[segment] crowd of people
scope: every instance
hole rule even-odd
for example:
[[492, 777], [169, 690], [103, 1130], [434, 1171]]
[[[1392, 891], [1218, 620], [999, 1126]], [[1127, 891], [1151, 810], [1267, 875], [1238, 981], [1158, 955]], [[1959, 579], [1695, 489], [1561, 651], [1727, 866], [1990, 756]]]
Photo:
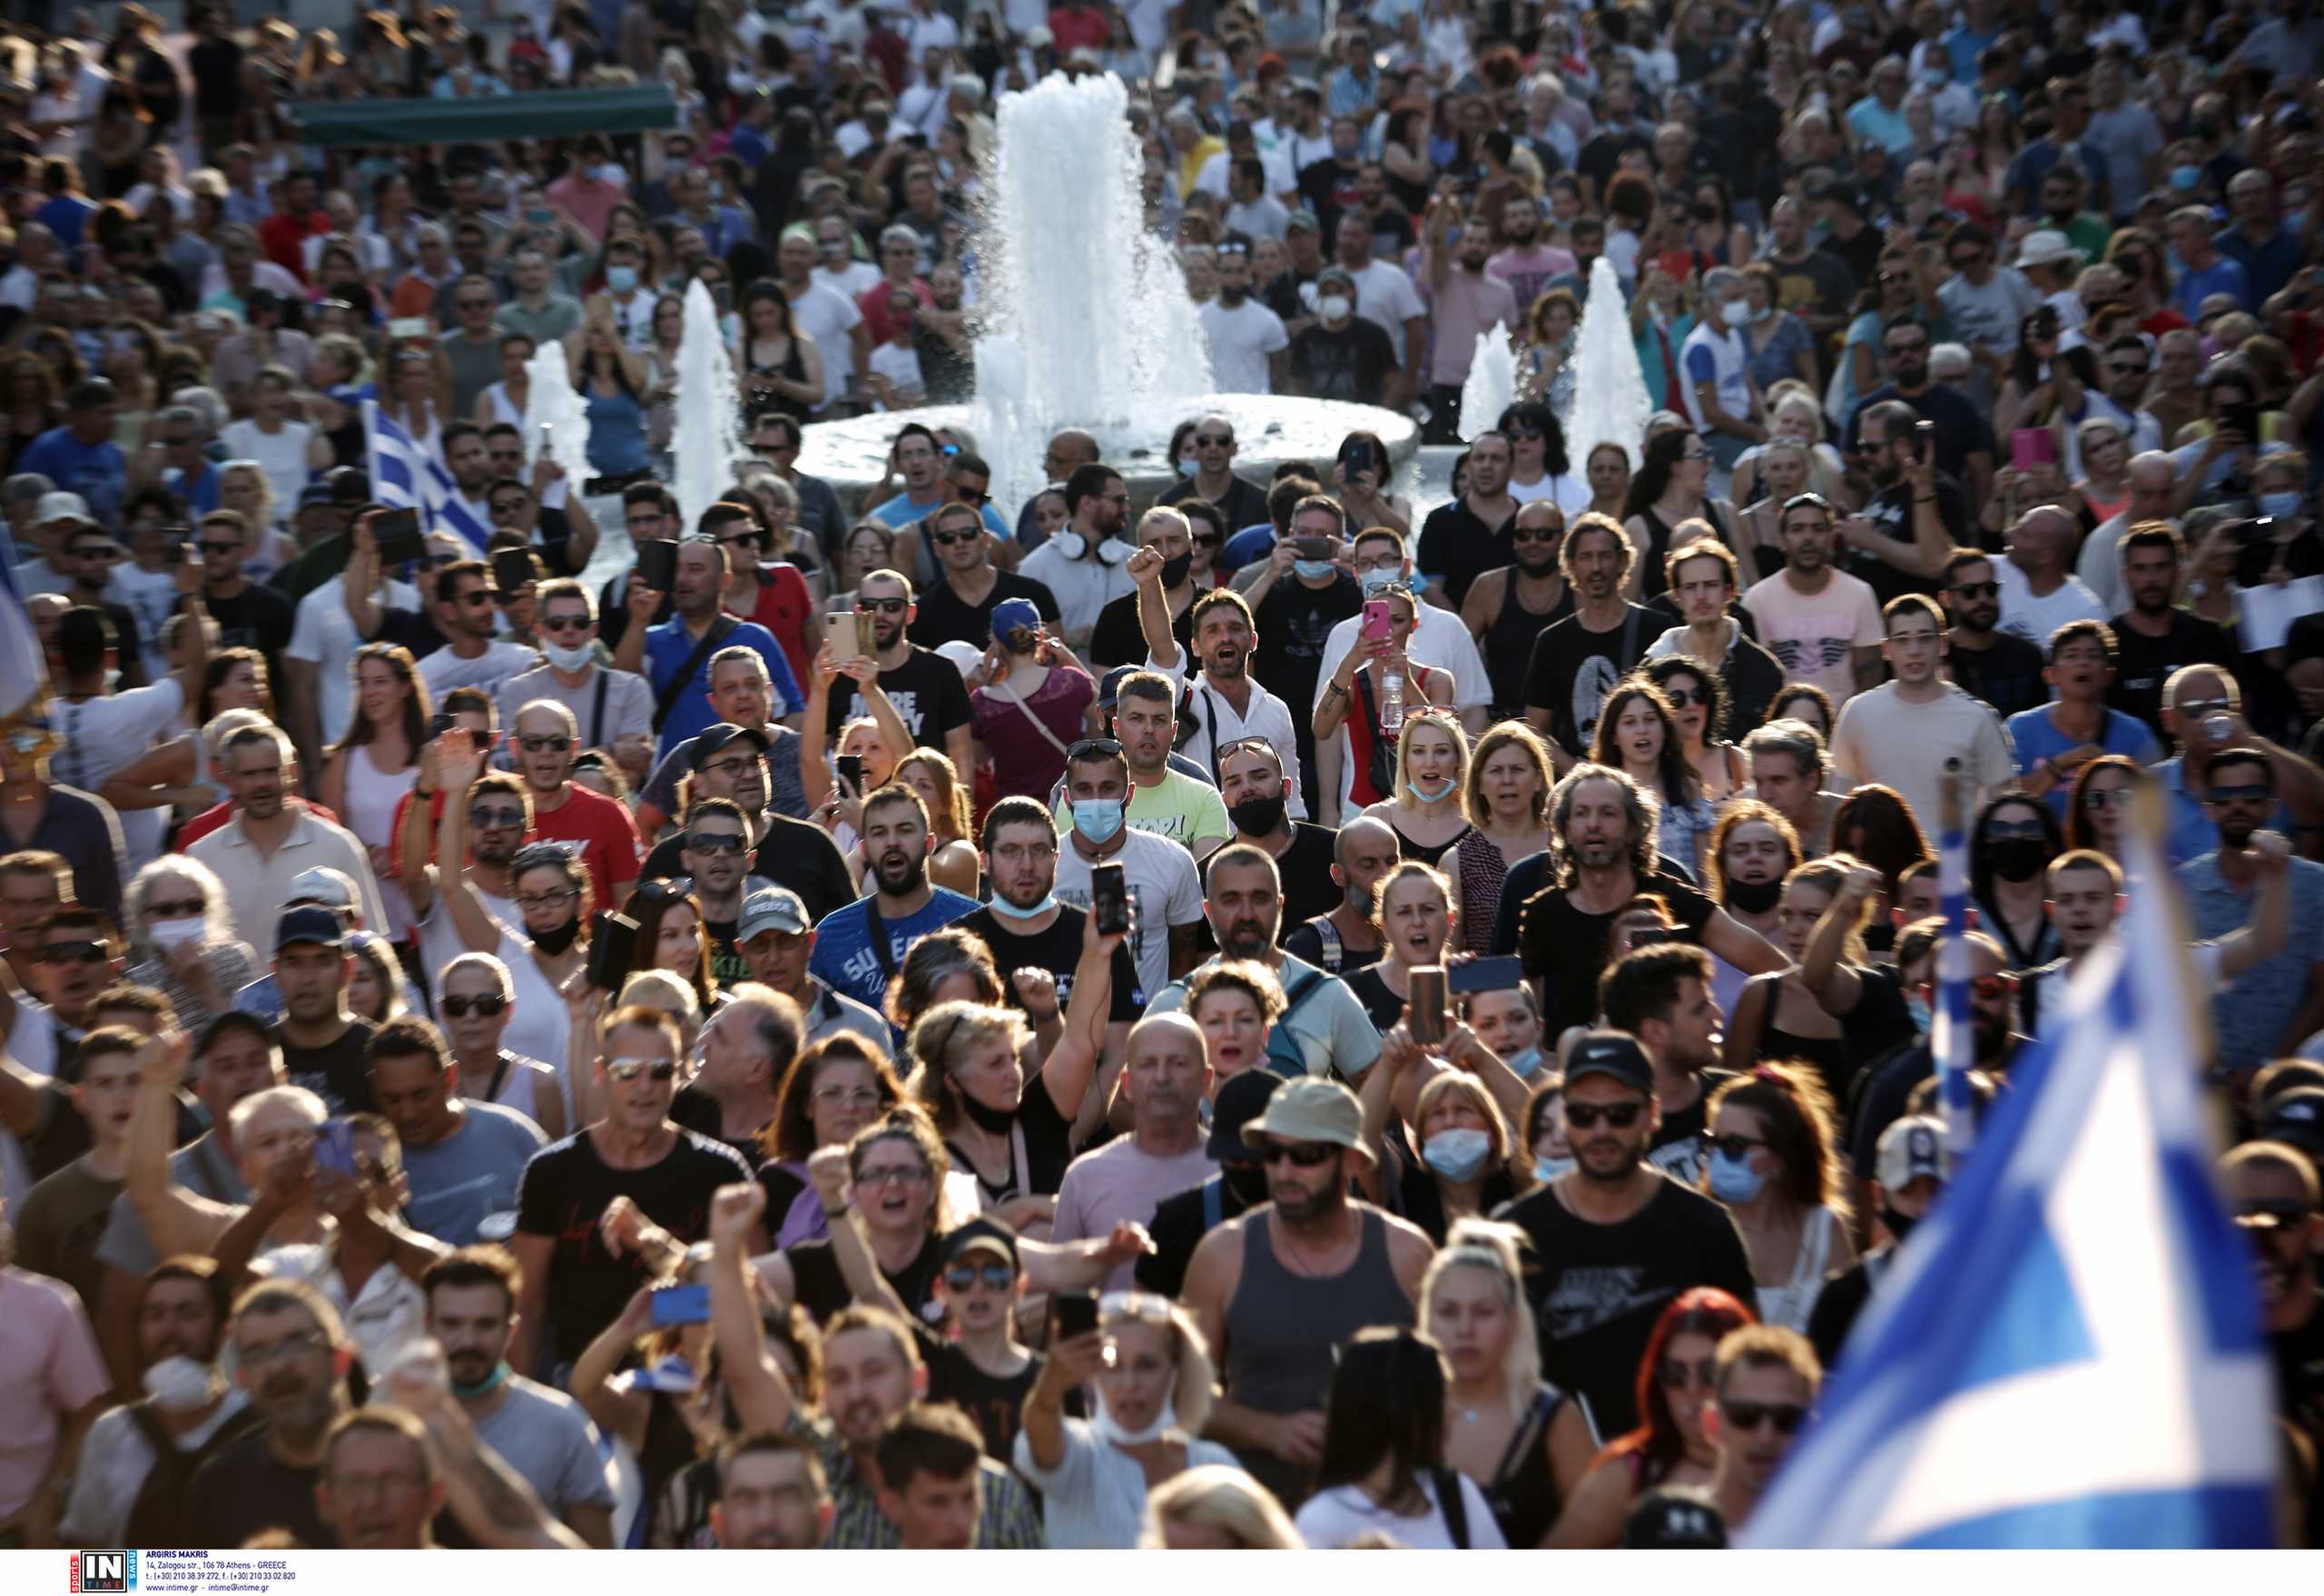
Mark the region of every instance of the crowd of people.
[[[369, 12], [306, 33], [194, 0], [179, 37], [142, 9], [0, 34], [0, 512], [45, 680], [0, 727], [0, 1547], [1714, 1547], [1738, 1534], [1953, 1160], [1932, 1101], [1940, 837], [1967, 840], [1975, 1103], [1993, 1103], [2134, 892], [2178, 895], [2211, 1003], [2207, 1085], [2236, 1141], [2218, 1167], [2276, 1358], [2284, 1543], [2324, 1544], [2324, 531], [2323, 23], [2295, 3], [1459, 5], [615, 2]], [[994, 102], [1054, 72], [1129, 82], [1149, 227], [1177, 253], [1220, 388], [1386, 405], [1454, 458], [1441, 503], [1366, 429], [1324, 458], [1242, 471], [1228, 416], [1177, 417], [1174, 485], [1147, 505], [1087, 430], [1056, 431], [1025, 503], [997, 503], [977, 438], [899, 416], [885, 481], [844, 491], [800, 467], [808, 425], [967, 396]], [[350, 150], [302, 143], [303, 108], [657, 84], [677, 104], [664, 131]], [[751, 452], [708, 509], [681, 513], [668, 460], [686, 289], [718, 308]], [[1621, 313], [1655, 411], [1639, 437], [1589, 436], [1582, 320]], [[555, 342], [591, 420], [586, 478], [537, 457], [527, 427], [534, 360]], [[446, 473], [449, 502], [412, 530], [369, 472], [367, 406]], [[1516, 393], [1501, 415], [1460, 413], [1480, 332], [1513, 336]], [[2143, 809], [2160, 811], [2167, 879], [2133, 868]]]

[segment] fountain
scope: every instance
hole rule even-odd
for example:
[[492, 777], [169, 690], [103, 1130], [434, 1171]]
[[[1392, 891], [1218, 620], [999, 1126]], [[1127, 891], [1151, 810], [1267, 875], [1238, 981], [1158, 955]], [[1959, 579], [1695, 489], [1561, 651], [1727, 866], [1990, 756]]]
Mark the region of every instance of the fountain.
[[678, 500], [684, 527], [692, 531], [701, 515], [733, 485], [735, 461], [753, 458], [738, 434], [741, 413], [739, 390], [714, 303], [706, 286], [697, 279], [690, 283], [684, 295], [682, 336], [676, 364], [677, 401], [673, 440], [674, 478], [671, 486]]
[[852, 496], [880, 479], [893, 436], [907, 422], [965, 429], [991, 468], [994, 499], [1013, 509], [1043, 487], [1040, 462], [1049, 436], [1065, 426], [1088, 430], [1141, 504], [1178, 478], [1167, 443], [1177, 423], [1216, 411], [1236, 426], [1237, 474], [1264, 486], [1275, 463], [1297, 458], [1327, 468], [1346, 432], [1376, 432], [1400, 468], [1417, 452], [1417, 425], [1397, 411], [1334, 401], [1214, 393], [1206, 341], [1175, 258], [1144, 227], [1138, 144], [1127, 119], [1128, 92], [1118, 77], [1091, 75], [1074, 82], [1058, 75], [1000, 100], [982, 225], [977, 236], [980, 328], [973, 403], [880, 413], [806, 427], [798, 467]]

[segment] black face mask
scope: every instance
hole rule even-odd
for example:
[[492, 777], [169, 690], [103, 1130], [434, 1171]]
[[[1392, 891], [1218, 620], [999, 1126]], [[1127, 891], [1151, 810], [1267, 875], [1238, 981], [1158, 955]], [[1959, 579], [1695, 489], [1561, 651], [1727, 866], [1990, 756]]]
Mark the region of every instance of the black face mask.
[[1718, 220], [1718, 211], [1717, 206], [1709, 203], [1697, 202], [1690, 207], [1690, 213], [1693, 220], [1699, 222], [1708, 223]]
[[1988, 844], [1987, 854], [1994, 874], [2014, 884], [2029, 881], [2041, 872], [2052, 857], [2047, 843], [2039, 838], [2013, 837], [1997, 840]]
[[1281, 823], [1285, 813], [1285, 798], [1279, 793], [1275, 795], [1247, 798], [1227, 807], [1228, 817], [1241, 835], [1256, 837], [1271, 834]]
[[987, 1132], [995, 1135], [1008, 1135], [1018, 1123], [1018, 1110], [1013, 1108], [1006, 1110], [995, 1109], [983, 1103], [963, 1089], [959, 1089], [959, 1099], [963, 1112], [970, 1120]]
[[576, 915], [552, 930], [530, 931], [530, 939], [537, 948], [554, 956], [562, 954], [573, 945], [579, 932], [579, 921]]
[[1264, 1167], [1236, 1164], [1221, 1165], [1220, 1174], [1224, 1186], [1246, 1208], [1266, 1203], [1269, 1199]]
[[1166, 589], [1174, 589], [1187, 581], [1191, 571], [1192, 557], [1191, 552], [1165, 560], [1160, 569], [1161, 581]]
[[1916, 1217], [1905, 1214], [1889, 1206], [1885, 1206], [1880, 1212], [1880, 1217], [1884, 1226], [1898, 1246], [1903, 1244], [1917, 1222]]
[[1725, 897], [1727, 905], [1749, 915], [1763, 914], [1772, 910], [1779, 901], [1783, 884], [1780, 878], [1755, 882], [1730, 879], [1725, 882]]

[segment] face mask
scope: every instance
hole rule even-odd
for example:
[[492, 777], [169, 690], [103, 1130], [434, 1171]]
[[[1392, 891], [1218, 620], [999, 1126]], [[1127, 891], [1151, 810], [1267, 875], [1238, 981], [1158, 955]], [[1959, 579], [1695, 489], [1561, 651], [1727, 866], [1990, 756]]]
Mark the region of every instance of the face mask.
[[1735, 300], [1728, 302], [1721, 307], [1721, 319], [1730, 328], [1741, 327], [1752, 320], [1752, 309], [1747, 300]]
[[1317, 306], [1320, 315], [1325, 321], [1334, 322], [1345, 320], [1353, 313], [1353, 303], [1345, 295], [1329, 295], [1319, 298]]
[[157, 1361], [143, 1376], [143, 1386], [159, 1407], [171, 1412], [185, 1413], [201, 1407], [213, 1397], [222, 1383], [216, 1367], [182, 1355], [172, 1355]]
[[1883, 1224], [1899, 1246], [1903, 1244], [1917, 1222], [1917, 1217], [1901, 1213], [1891, 1206], [1881, 1208], [1880, 1217]]
[[1423, 1148], [1423, 1161], [1441, 1177], [1463, 1183], [1475, 1177], [1491, 1154], [1491, 1142], [1487, 1132], [1471, 1128], [1455, 1128], [1440, 1132], [1427, 1138]]
[[2300, 494], [2294, 492], [2264, 493], [2257, 496], [2257, 507], [2260, 516], [2281, 518], [2294, 517], [2299, 511], [2302, 502]]
[[1150, 1425], [1138, 1432], [1128, 1431], [1112, 1414], [1099, 1387], [1094, 1427], [1101, 1437], [1117, 1446], [1134, 1447], [1152, 1443], [1178, 1425], [1173, 1401], [1167, 1397]]
[[1269, 1201], [1263, 1167], [1222, 1166], [1221, 1176], [1224, 1187], [1245, 1207], [1254, 1207]]
[[544, 642], [540, 645], [542, 653], [555, 668], [570, 673], [583, 670], [592, 663], [596, 657], [593, 646], [586, 645], [572, 647]]
[[637, 272], [634, 268], [624, 266], [608, 267], [606, 273], [607, 287], [615, 294], [626, 294], [637, 287]]
[[1070, 805], [1076, 829], [1089, 843], [1101, 846], [1111, 841], [1122, 827], [1124, 804], [1121, 800], [1093, 800], [1073, 801]]
[[168, 951], [200, 941], [206, 933], [209, 925], [205, 917], [199, 915], [148, 921], [147, 939], [157, 950]]
[[455, 1395], [468, 1400], [487, 1394], [504, 1383], [511, 1373], [509, 1366], [504, 1359], [499, 1362], [484, 1380], [472, 1385], [451, 1381], [450, 1387]]
[[1228, 817], [1240, 834], [1246, 836], [1261, 836], [1270, 834], [1282, 822], [1285, 809], [1285, 799], [1279, 793], [1275, 795], [1248, 798], [1227, 807]]
[[1508, 1069], [1521, 1079], [1530, 1079], [1540, 1067], [1541, 1059], [1541, 1049], [1537, 1045], [1526, 1049], [1517, 1055], [1503, 1060]]
[[1334, 569], [1331, 562], [1299, 559], [1294, 562], [1295, 574], [1298, 577], [1308, 580], [1318, 580], [1329, 575]]
[[1369, 570], [1360, 574], [1360, 582], [1364, 598], [1379, 597], [1384, 592], [1402, 580], [1401, 573], [1394, 570]]
[[1742, 1159], [1729, 1160], [1722, 1152], [1713, 1151], [1708, 1165], [1709, 1187], [1711, 1195], [1721, 1202], [1730, 1204], [1747, 1203], [1758, 1197], [1765, 1186], [1765, 1177], [1750, 1167], [1748, 1152]]
[[1029, 921], [1044, 913], [1058, 905], [1053, 893], [1047, 893], [1032, 906], [1020, 909], [996, 893], [990, 901], [989, 907], [995, 912], [1004, 917], [1022, 921]]
[[2181, 165], [2172, 168], [2171, 174], [2171, 181], [2174, 188], [2183, 191], [2191, 191], [2197, 187], [2201, 178], [2201, 168], [2194, 165]]
[[1779, 878], [1758, 882], [1730, 880], [1726, 882], [1726, 903], [1748, 915], [1764, 914], [1775, 907], [1780, 897], [1783, 883]]
[[1455, 792], [1458, 786], [1457, 783], [1448, 780], [1441, 790], [1432, 794], [1422, 791], [1416, 784], [1406, 782], [1406, 790], [1415, 798], [1424, 803], [1433, 803], [1444, 801]]
[[1552, 1183], [1572, 1170], [1576, 1166], [1576, 1160], [1571, 1157], [1563, 1158], [1541, 1157], [1536, 1159], [1533, 1168], [1535, 1178], [1541, 1184]]
[[1190, 553], [1166, 559], [1159, 571], [1162, 584], [1166, 589], [1174, 589], [1186, 582], [1191, 571], [1192, 555]]
[[996, 1135], [1008, 1135], [1018, 1124], [1018, 1108], [997, 1109], [981, 1102], [964, 1090], [960, 1090], [959, 1099], [962, 1111], [970, 1121], [989, 1133]]
[[1908, 1015], [1917, 1032], [1926, 1036], [1933, 1029], [1933, 1014], [1928, 1000], [1915, 992], [1907, 995], [1905, 1000]]
[[2047, 845], [2042, 839], [2016, 837], [1997, 840], [1989, 845], [1988, 855], [1994, 874], [2004, 881], [2017, 884], [2033, 879], [2048, 862], [2050, 855]]
[[547, 931], [530, 931], [530, 939], [538, 949], [554, 956], [561, 954], [568, 950], [576, 941], [579, 929], [579, 921], [576, 915]]
[[1177, 469], [1179, 476], [1187, 478], [1195, 478], [1199, 469], [1198, 461], [1193, 458], [1183, 458], [1177, 462]]

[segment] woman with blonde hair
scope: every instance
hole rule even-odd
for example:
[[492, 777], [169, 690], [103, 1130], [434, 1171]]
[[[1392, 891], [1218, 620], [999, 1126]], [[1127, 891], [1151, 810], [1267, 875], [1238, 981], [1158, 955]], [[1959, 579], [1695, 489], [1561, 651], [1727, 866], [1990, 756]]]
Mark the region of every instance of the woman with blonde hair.
[[1454, 1222], [1422, 1281], [1418, 1323], [1441, 1345], [1447, 1366], [1445, 1461], [1483, 1490], [1506, 1542], [1514, 1549], [1541, 1546], [1592, 1461], [1597, 1446], [1581, 1404], [1542, 1381], [1536, 1326], [1520, 1262], [1521, 1232], [1509, 1226], [1470, 1217]]
[[1540, 735], [1521, 722], [1505, 721], [1488, 729], [1477, 742], [1466, 770], [1462, 804], [1473, 830], [1459, 838], [1447, 872], [1461, 927], [1460, 946], [1479, 956], [1490, 952], [1492, 931], [1509, 866], [1548, 847], [1548, 798], [1555, 780], [1549, 753]]
[[[1383, 1144], [1392, 1164], [1403, 1167], [1383, 1175], [1398, 1182], [1401, 1202], [1396, 1210], [1443, 1246], [1450, 1226], [1463, 1220], [1482, 1217], [1520, 1195], [1521, 1182], [1514, 1170], [1530, 1170], [1531, 1159], [1510, 1129], [1508, 1118], [1479, 1077], [1456, 1068], [1436, 1075], [1420, 1089], [1410, 1121], [1419, 1158], [1406, 1164], [1392, 1142]], [[1521, 1081], [1512, 1095], [1522, 1101]]]
[[[1348, 804], [1358, 810], [1396, 799], [1402, 791], [1402, 744], [1417, 712], [1453, 702], [1454, 684], [1449, 673], [1409, 660], [1406, 649], [1418, 621], [1420, 600], [1412, 586], [1401, 582], [1384, 588], [1376, 596], [1387, 605], [1389, 627], [1385, 645], [1357, 634], [1325, 685], [1313, 714], [1311, 726], [1316, 749], [1321, 824], [1337, 826]], [[1383, 724], [1388, 684], [1399, 680], [1405, 724], [1402, 732]], [[1451, 796], [1449, 786], [1435, 796]]]
[[1827, 441], [1822, 409], [1812, 389], [1796, 378], [1777, 381], [1767, 392], [1768, 438], [1738, 457], [1730, 488], [1730, 498], [1735, 505], [1748, 504], [1759, 486], [1766, 452], [1784, 443], [1800, 448], [1806, 458], [1806, 488], [1837, 499], [1846, 468], [1837, 452]]
[[1394, 793], [1365, 809], [1365, 813], [1388, 824], [1397, 834], [1403, 858], [1433, 866], [1473, 829], [1457, 801], [1465, 784], [1471, 756], [1466, 733], [1450, 708], [1409, 710], [1397, 739]]
[[894, 765], [893, 779], [917, 792], [926, 806], [934, 844], [928, 857], [928, 879], [936, 884], [974, 897], [981, 872], [972, 832], [970, 792], [947, 754], [921, 745]]
[[1729, 1079], [1714, 1092], [1708, 1106], [1703, 1189], [1726, 1207], [1742, 1236], [1751, 1266], [1760, 1322], [1804, 1332], [1817, 1297], [1829, 1276], [1852, 1267], [1856, 1255], [1848, 1231], [1852, 1209], [1836, 1134], [1833, 1101], [1807, 1065], [1787, 1063], [1759, 1063], [1748, 1075]]
[[1451, 884], [1441, 871], [1421, 861], [1408, 858], [1393, 867], [1378, 882], [1373, 896], [1372, 921], [1381, 936], [1382, 958], [1343, 979], [1383, 1034], [1398, 1023], [1411, 997], [1411, 972], [1417, 968], [1443, 965], [1456, 930], [1457, 913], [1453, 907]]
[[1305, 1550], [1305, 1544], [1279, 1502], [1265, 1487], [1238, 1468], [1213, 1464], [1190, 1467], [1153, 1490], [1147, 1498], [1146, 1522], [1138, 1548], [1189, 1551]]
[[[1238, 1467], [1232, 1451], [1198, 1437], [1215, 1401], [1215, 1368], [1203, 1334], [1187, 1310], [1167, 1297], [1142, 1292], [1113, 1292], [1101, 1298], [1098, 1328], [1050, 1345], [1049, 1357], [1026, 1399], [1011, 1459], [1019, 1473], [1042, 1493], [1045, 1542], [1051, 1549], [1121, 1550], [1137, 1545], [1151, 1489], [1195, 1466]], [[1088, 1420], [1066, 1416], [1067, 1399], [1085, 1386], [1095, 1390], [1095, 1414]]]

